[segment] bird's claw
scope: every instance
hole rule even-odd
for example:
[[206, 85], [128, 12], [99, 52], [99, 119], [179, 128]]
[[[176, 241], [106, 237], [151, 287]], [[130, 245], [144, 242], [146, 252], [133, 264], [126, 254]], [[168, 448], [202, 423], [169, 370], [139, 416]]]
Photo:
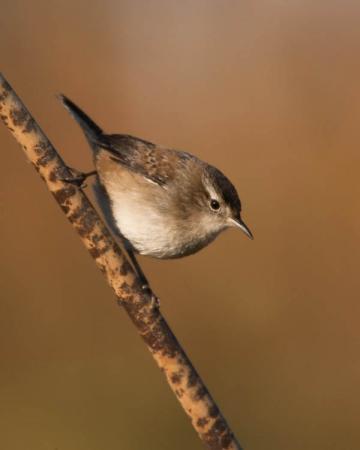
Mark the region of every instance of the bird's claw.
[[84, 183], [84, 182], [86, 178], [86, 174], [77, 170], [77, 169], [72, 168], [68, 167], [68, 170], [71, 174], [72, 175], [60, 178], [60, 180], [64, 182], [73, 184], [80, 188], [83, 188], [87, 186]]
[[80, 188], [84, 188], [87, 186], [84, 182], [89, 176], [94, 175], [97, 173], [95, 170], [87, 173], [79, 171], [79, 170], [69, 167], [68, 166], [68, 170], [71, 174], [71, 176], [60, 178], [61, 180], [62, 181], [73, 184]]

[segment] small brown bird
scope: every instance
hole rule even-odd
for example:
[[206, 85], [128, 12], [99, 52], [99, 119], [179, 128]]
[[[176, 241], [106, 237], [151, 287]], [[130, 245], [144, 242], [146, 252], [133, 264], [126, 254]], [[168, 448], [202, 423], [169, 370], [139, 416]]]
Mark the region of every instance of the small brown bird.
[[112, 231], [126, 240], [127, 250], [157, 258], [178, 258], [195, 253], [214, 240], [220, 232], [230, 227], [240, 228], [248, 237], [253, 238], [252, 233], [240, 217], [241, 204], [236, 190], [231, 182], [216, 168], [186, 152], [166, 148], [138, 138], [122, 134], [106, 134], [77, 106], [65, 96], [59, 96], [62, 102], [81, 127], [93, 151], [96, 171], [85, 174], [78, 178], [82, 183], [89, 174], [97, 174], [97, 183], [95, 189], [98, 201]]

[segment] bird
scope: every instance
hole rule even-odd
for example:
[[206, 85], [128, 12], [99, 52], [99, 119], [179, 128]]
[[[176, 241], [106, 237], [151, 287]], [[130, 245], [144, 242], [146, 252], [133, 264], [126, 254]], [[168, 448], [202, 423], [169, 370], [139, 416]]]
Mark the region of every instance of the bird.
[[252, 240], [254, 236], [241, 217], [242, 205], [236, 189], [227, 177], [218, 169], [188, 152], [165, 147], [127, 134], [107, 134], [81, 109], [72, 101], [64, 95], [58, 95], [61, 102], [80, 126], [92, 150], [95, 170], [88, 173], [76, 172], [75, 177], [70, 177], [67, 181], [82, 184], [88, 176], [95, 175], [94, 193], [101, 210], [112, 232], [123, 241], [138, 274], [142, 280], [145, 287], [149, 285], [136, 260], [134, 253], [161, 259], [181, 258], [195, 253], [209, 244], [223, 231], [232, 227], [240, 229]]

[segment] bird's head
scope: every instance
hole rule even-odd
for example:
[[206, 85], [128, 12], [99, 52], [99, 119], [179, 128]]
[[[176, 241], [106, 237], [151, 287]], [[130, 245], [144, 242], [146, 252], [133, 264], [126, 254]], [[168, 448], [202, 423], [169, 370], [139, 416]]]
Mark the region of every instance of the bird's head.
[[234, 186], [225, 175], [213, 166], [207, 165], [202, 172], [201, 181], [202, 186], [198, 192], [198, 200], [200, 200], [202, 216], [202, 221], [211, 229], [222, 231], [221, 230], [231, 227], [235, 227], [241, 229], [250, 239], [254, 239], [252, 233], [241, 217], [241, 202]]

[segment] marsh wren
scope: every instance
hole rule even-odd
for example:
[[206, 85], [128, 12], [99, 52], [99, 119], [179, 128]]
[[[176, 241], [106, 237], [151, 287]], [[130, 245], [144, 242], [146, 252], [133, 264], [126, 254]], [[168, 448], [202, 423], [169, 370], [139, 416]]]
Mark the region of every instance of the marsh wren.
[[[219, 170], [187, 152], [171, 149], [126, 134], [106, 134], [77, 106], [65, 96], [59, 96], [62, 102], [81, 127], [93, 151], [94, 164], [97, 171], [89, 172], [96, 175], [95, 194], [108, 224], [114, 233], [124, 239], [133, 262], [139, 270], [131, 251], [157, 258], [178, 258], [195, 253], [213, 241], [221, 232], [230, 227], [240, 228], [249, 238], [253, 238], [251, 231], [241, 218], [241, 203], [235, 187]], [[82, 174], [81, 181], [89, 174]]]

